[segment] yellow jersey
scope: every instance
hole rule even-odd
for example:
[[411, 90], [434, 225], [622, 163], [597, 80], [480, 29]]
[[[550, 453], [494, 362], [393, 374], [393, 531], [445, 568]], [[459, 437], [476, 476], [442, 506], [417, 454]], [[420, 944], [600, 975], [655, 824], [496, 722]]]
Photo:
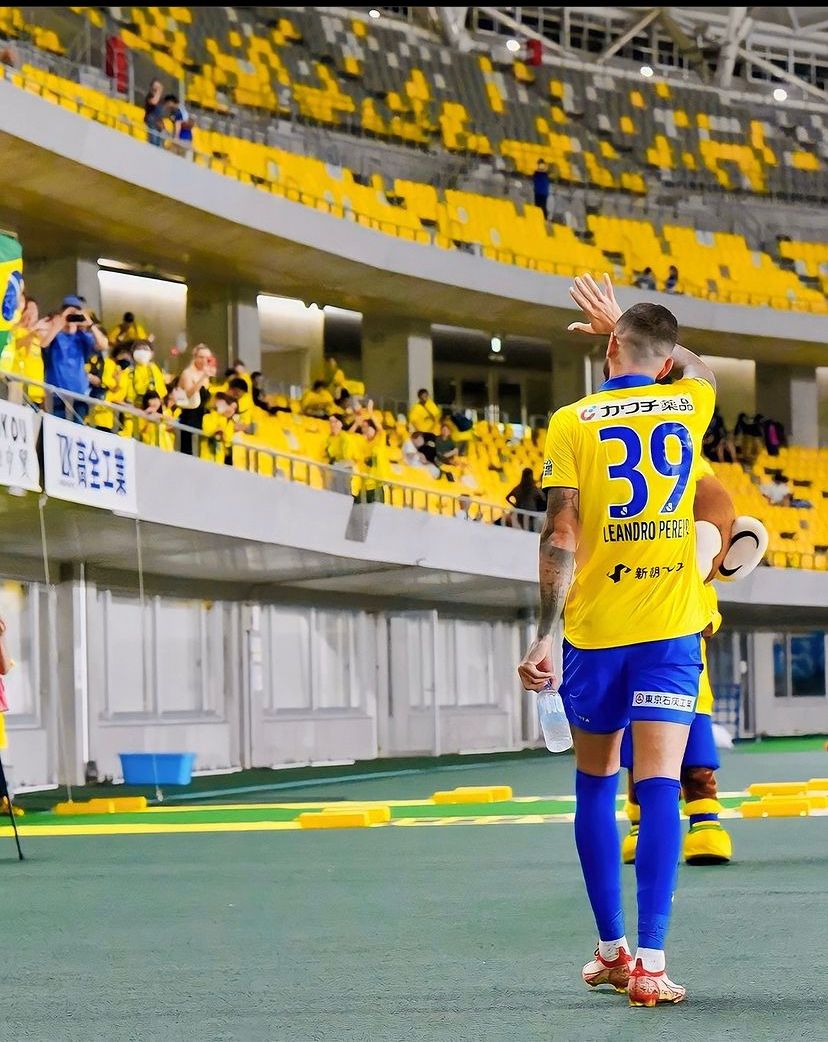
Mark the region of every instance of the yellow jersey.
[[[714, 696], [709, 676], [708, 661], [706, 651], [706, 641], [703, 639], [701, 647], [703, 668], [700, 677], [700, 684], [696, 710], [697, 714], [712, 715]], [[715, 634], [721, 626], [722, 616], [718, 609], [718, 600], [716, 591], [712, 584], [706, 584], [704, 588], [708, 613], [708, 622], [712, 627], [711, 635]]]
[[440, 429], [441, 413], [440, 407], [429, 397], [424, 404], [417, 400], [411, 407], [409, 413], [409, 422], [412, 430], [417, 432], [438, 434]]
[[682, 379], [668, 385], [654, 384], [649, 377], [630, 375], [608, 380], [599, 391], [557, 411], [550, 420], [546, 441], [542, 487], [572, 487], [579, 490], [580, 532], [573, 579], [564, 610], [564, 636], [574, 647], [586, 649], [615, 647], [700, 633], [710, 619], [703, 583], [696, 565], [693, 508], [695, 476], [703, 435], [711, 418], [715, 400], [714, 387], [699, 379]]

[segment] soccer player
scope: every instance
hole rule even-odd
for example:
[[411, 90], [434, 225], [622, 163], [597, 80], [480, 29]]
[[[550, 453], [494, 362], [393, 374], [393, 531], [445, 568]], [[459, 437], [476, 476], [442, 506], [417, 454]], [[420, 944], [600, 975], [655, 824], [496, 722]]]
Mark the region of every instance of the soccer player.
[[[539, 556], [540, 609], [537, 634], [517, 669], [525, 689], [538, 691], [556, 682], [551, 665], [552, 635], [563, 614], [564, 629], [562, 697], [572, 731], [576, 758], [576, 845], [600, 940], [593, 960], [583, 968], [583, 978], [590, 987], [605, 983], [628, 992], [630, 1004], [647, 1006], [684, 1000], [686, 989], [667, 978], [664, 948], [681, 845], [678, 799], [681, 762], [696, 704], [701, 668], [701, 633], [710, 618], [701, 576], [696, 566], [692, 478], [715, 401], [714, 373], [693, 353], [677, 345], [677, 319], [663, 306], [643, 302], [632, 307], [612, 324], [606, 353], [609, 377], [598, 392], [555, 412], [548, 427], [542, 485], [550, 491]], [[638, 946], [633, 959], [626, 939], [621, 896], [621, 862], [615, 808], [623, 730], [631, 720], [634, 746], [634, 778], [641, 814], [636, 863], [638, 890]], [[580, 304], [586, 293], [603, 296], [593, 280], [576, 279], [572, 297]], [[670, 372], [679, 378], [669, 385], [657, 383]], [[608, 277], [604, 293], [617, 306]]]

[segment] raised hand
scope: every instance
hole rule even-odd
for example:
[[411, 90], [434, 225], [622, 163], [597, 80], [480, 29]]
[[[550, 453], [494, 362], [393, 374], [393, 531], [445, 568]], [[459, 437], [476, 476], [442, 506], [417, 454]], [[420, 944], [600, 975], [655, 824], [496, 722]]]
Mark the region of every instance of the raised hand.
[[575, 277], [574, 282], [569, 291], [573, 300], [583, 311], [588, 321], [571, 323], [568, 327], [568, 331], [577, 332], [589, 335], [607, 335], [613, 331], [622, 311], [615, 298], [613, 287], [609, 274], [604, 273], [602, 281], [604, 287], [600, 287], [589, 272], [580, 277]]

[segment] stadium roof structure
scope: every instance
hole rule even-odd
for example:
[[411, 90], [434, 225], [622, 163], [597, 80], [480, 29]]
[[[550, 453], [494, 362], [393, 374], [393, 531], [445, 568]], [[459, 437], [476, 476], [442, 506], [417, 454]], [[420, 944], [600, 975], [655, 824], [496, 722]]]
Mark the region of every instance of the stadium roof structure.
[[761, 84], [782, 86], [801, 101], [828, 103], [828, 7], [575, 7], [423, 7], [374, 9], [394, 18], [405, 18], [411, 24], [437, 32], [459, 49], [474, 49], [494, 35], [521, 42], [540, 40], [546, 53], [557, 60], [600, 65], [607, 63], [649, 65], [661, 75], [688, 75], [705, 84], [727, 90], [761, 89]]

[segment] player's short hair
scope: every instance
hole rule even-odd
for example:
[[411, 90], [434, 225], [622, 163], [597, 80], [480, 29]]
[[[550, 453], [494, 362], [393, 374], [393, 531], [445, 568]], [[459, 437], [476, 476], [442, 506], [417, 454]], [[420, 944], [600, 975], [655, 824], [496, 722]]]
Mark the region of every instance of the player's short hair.
[[622, 343], [625, 350], [636, 360], [650, 360], [669, 357], [677, 343], [678, 323], [674, 315], [666, 308], [661, 305], [646, 302], [635, 304], [623, 313], [616, 324], [615, 331], [617, 337]]

